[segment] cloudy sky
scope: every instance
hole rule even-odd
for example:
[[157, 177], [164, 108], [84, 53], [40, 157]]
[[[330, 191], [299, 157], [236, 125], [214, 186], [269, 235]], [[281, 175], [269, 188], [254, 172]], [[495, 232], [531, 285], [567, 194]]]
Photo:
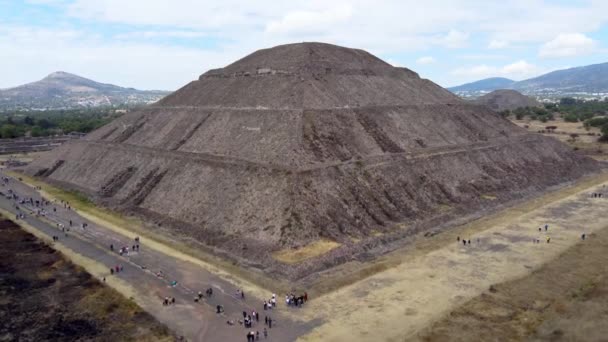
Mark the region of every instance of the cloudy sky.
[[513, 1], [401, 0], [244, 1], [232, 0], [210, 1], [200, 0], [0, 0], [0, 89], [37, 80], [54, 71], [67, 71], [103, 82], [143, 89], [176, 89], [209, 69], [224, 66], [255, 50], [285, 43], [319, 41], [367, 50], [394, 65], [405, 66], [444, 86], [452, 86], [486, 77], [499, 76], [520, 80], [553, 70], [608, 61], [608, 0], [577, 1], [573, 0], [517, 0]]

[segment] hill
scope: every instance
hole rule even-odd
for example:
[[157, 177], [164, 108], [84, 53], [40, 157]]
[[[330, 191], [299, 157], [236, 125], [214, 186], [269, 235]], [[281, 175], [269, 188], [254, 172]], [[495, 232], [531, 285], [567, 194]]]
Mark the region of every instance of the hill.
[[608, 93], [608, 63], [597, 64], [555, 71], [534, 78], [514, 83], [511, 88], [527, 93], [543, 91], [559, 90], [563, 92], [584, 92], [591, 93], [595, 92]]
[[470, 92], [491, 91], [499, 89], [503, 89], [507, 88], [512, 85], [515, 81], [505, 78], [497, 77], [488, 78], [454, 87], [448, 88], [447, 89], [455, 93], [464, 92]]
[[511, 110], [524, 107], [538, 107], [542, 105], [537, 100], [522, 94], [514, 90], [503, 89], [499, 90], [496, 90], [480, 97], [474, 100], [475, 103], [486, 106], [496, 111]]
[[62, 187], [77, 190], [96, 201], [128, 214], [135, 214], [150, 222], [149, 229], [159, 229], [185, 241], [197, 241], [201, 248], [272, 277], [304, 282], [317, 280], [316, 272], [353, 260], [368, 260], [405, 244], [412, 235], [446, 228], [448, 223], [498, 206], [598, 170], [600, 165], [553, 139], [529, 133], [486, 107], [466, 103], [450, 92], [404, 68], [396, 68], [365, 51], [320, 43], [299, 43], [257, 51], [223, 68], [209, 71], [152, 106], [126, 114], [80, 139], [63, 145], [30, 164], [25, 172]]
[[597, 64], [555, 71], [533, 78], [516, 82], [507, 79], [499, 78], [490, 78], [449, 88], [449, 90], [463, 97], [477, 97], [494, 90], [501, 89], [512, 89], [517, 90], [527, 95], [539, 96], [553, 99], [570, 96], [596, 97], [600, 98], [608, 95], [608, 63]]
[[109, 84], [100, 83], [72, 74], [59, 71], [51, 74], [39, 81], [12, 88], [0, 90], [0, 110], [10, 110], [21, 109], [25, 110], [40, 109], [64, 109], [103, 106], [149, 104], [158, 100], [169, 92], [163, 91], [143, 91], [131, 88], [125, 88]]

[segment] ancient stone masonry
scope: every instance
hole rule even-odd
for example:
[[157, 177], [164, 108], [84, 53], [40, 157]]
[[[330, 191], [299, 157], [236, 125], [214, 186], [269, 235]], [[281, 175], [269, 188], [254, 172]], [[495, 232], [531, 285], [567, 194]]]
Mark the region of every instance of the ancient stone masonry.
[[38, 170], [34, 175], [38, 177], [47, 177], [49, 176], [65, 163], [65, 161], [63, 160], [58, 160], [54, 162], [54, 164], [49, 168], [43, 168]]
[[111, 178], [110, 178], [106, 184], [102, 186], [100, 191], [98, 192], [101, 197], [111, 197], [115, 195], [126, 183], [135, 173], [138, 168], [130, 166], [121, 171], [117, 173]]
[[[367, 259], [398, 247], [414, 234], [448, 228], [452, 220], [476, 214], [600, 170], [600, 163], [576, 154], [557, 140], [526, 132], [489, 109], [466, 102], [407, 68], [395, 68], [365, 51], [319, 43], [301, 43], [259, 50], [223, 68], [209, 71], [152, 106], [130, 112], [81, 139], [67, 143], [30, 164], [26, 172], [62, 186], [73, 187], [114, 208], [138, 215], [171, 231], [173, 236], [199, 241], [201, 247], [277, 277], [303, 281], [313, 273], [355, 258]], [[273, 258], [274, 252], [310, 245], [324, 238], [338, 243], [332, 251], [288, 266]]]

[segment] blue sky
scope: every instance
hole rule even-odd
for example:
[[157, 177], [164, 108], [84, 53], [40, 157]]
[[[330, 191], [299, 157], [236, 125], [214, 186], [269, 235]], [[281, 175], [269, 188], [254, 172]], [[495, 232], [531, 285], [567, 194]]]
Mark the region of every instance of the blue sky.
[[608, 61], [608, 1], [543, 1], [539, 0], [495, 1], [484, 0], [458, 1], [435, 0], [415, 1], [345, 0], [279, 1], [127, 0], [0, 0], [0, 89], [37, 80], [54, 71], [67, 71], [103, 82], [143, 89], [177, 89], [209, 69], [224, 66], [255, 50], [280, 44], [307, 41], [320, 41], [367, 50], [394, 65], [407, 67], [443, 86], [451, 86], [487, 77], [499, 76], [520, 80], [558, 69]]

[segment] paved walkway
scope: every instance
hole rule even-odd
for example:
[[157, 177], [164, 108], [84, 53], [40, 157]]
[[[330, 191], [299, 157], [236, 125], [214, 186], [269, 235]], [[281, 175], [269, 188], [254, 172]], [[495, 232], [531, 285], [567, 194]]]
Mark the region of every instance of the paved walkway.
[[[0, 187], [0, 191], [5, 195], [0, 197], [0, 208], [13, 213], [12, 220], [17, 212], [26, 213], [25, 219], [16, 222], [23, 221], [40, 232], [49, 236], [59, 236], [59, 244], [107, 268], [106, 278], [116, 277], [128, 283], [132, 291], [131, 295], [137, 303], [163, 323], [180, 335], [191, 341], [246, 341], [246, 334], [249, 330], [258, 331], [263, 341], [264, 315], [273, 318], [272, 329], [268, 329], [268, 341], [292, 341], [312, 328], [312, 324], [292, 321], [287, 316], [293, 316], [295, 310], [307, 310], [285, 307], [282, 294], [277, 294], [277, 308], [273, 310], [263, 311], [263, 298], [255, 298], [250, 294], [245, 293], [245, 299], [240, 298], [234, 285], [199, 266], [173, 257], [147, 247], [145, 239], [139, 240], [140, 251], [132, 252], [132, 246], [137, 244], [134, 240], [121, 235], [112, 230], [86, 220], [73, 210], [69, 210], [60, 203], [55, 203], [42, 207], [46, 212], [45, 217], [39, 217], [35, 214], [40, 207], [29, 204], [20, 204], [15, 200], [6, 198], [10, 188], [20, 199], [31, 198], [40, 200], [41, 196], [35, 189], [11, 177], [9, 183]], [[237, 321], [243, 318], [243, 310], [250, 314], [254, 310], [260, 313], [261, 320], [250, 329], [246, 329]], [[197, 303], [193, 301], [199, 291], [205, 292], [208, 287], [213, 288], [213, 295]], [[176, 305], [162, 306], [163, 297], [176, 297]], [[124, 271], [110, 275], [110, 268], [118, 265], [124, 266]], [[64, 233], [56, 224], [62, 224], [68, 229], [70, 219], [73, 227]], [[118, 253], [120, 248], [128, 246], [130, 253], [122, 256]], [[216, 314], [217, 304], [224, 306], [225, 314]], [[233, 320], [237, 323], [232, 326], [227, 324], [227, 320]], [[82, 228], [82, 223], [88, 223], [87, 228]], [[174, 286], [170, 286], [173, 281], [178, 283]], [[109, 250], [112, 243], [114, 251]], [[287, 310], [293, 311], [286, 315]], [[162, 277], [157, 276], [162, 271]]]

